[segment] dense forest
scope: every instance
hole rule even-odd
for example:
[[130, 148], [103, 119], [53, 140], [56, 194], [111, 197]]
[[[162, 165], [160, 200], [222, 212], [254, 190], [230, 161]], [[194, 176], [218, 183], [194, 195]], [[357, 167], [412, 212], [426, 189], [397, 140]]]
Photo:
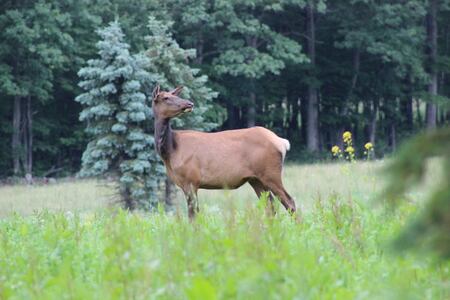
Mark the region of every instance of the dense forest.
[[[119, 21], [132, 53], [147, 53], [151, 47], [165, 47], [164, 39], [154, 38], [159, 34], [169, 34], [151, 28], [152, 20], [157, 20], [186, 53], [185, 62], [200, 74], [208, 76], [207, 86], [217, 94], [205, 119], [217, 125], [209, 130], [221, 130], [259, 125], [267, 127], [291, 141], [294, 153], [290, 158], [307, 159], [322, 157], [335, 144], [340, 145], [343, 131], [351, 131], [357, 147], [369, 141], [375, 145], [376, 156], [380, 157], [395, 150], [400, 141], [423, 129], [448, 125], [450, 118], [449, 102], [450, 86], [450, 0], [335, 0], [284, 0], [280, 1], [262, 0], [60, 0], [5, 0], [0, 3], [0, 141], [0, 177], [29, 174], [37, 176], [63, 176], [79, 171], [83, 152], [90, 139], [84, 131], [86, 124], [79, 120], [82, 105], [74, 99], [83, 92], [80, 86], [79, 70], [86, 66], [88, 60], [98, 58], [96, 44], [100, 38], [98, 31], [113, 21]], [[170, 66], [175, 73], [178, 66]]]

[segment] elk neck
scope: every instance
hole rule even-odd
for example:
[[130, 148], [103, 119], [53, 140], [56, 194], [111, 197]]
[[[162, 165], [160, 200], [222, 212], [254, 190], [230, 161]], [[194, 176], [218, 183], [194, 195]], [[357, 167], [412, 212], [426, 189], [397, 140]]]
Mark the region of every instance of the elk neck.
[[171, 127], [170, 123], [170, 119], [163, 119], [155, 118], [155, 134], [154, 138], [155, 138], [156, 149], [158, 153], [164, 161], [168, 160], [171, 152], [175, 149], [174, 133]]

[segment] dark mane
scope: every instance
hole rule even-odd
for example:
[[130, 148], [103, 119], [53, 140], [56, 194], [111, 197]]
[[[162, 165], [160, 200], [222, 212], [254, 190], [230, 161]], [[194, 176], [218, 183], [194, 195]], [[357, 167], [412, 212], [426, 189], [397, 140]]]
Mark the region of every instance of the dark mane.
[[155, 142], [156, 150], [163, 160], [169, 160], [170, 152], [175, 149], [175, 144], [173, 136], [173, 132], [170, 123], [170, 119], [166, 119], [162, 120], [156, 120], [155, 125]]

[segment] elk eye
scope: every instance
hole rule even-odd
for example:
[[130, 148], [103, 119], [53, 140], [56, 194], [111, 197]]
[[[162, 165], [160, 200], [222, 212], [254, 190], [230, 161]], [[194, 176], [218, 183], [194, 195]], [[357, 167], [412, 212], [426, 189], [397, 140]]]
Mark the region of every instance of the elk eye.
[[164, 97], [163, 100], [168, 100], [170, 98], [168, 97]]

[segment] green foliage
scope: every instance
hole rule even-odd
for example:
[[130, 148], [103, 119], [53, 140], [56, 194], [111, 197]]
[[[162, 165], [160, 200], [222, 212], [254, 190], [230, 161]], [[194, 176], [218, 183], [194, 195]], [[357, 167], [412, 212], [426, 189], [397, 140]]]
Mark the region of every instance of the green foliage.
[[73, 44], [73, 38], [65, 32], [70, 25], [70, 17], [66, 12], [62, 12], [58, 4], [53, 4], [46, 1], [40, 0], [27, 7], [12, 7], [1, 12], [0, 17], [0, 25], [2, 29], [0, 36], [2, 43], [0, 47], [0, 93], [11, 96], [31, 96], [41, 100], [48, 100], [53, 86], [54, 72], [69, 63], [66, 52]]
[[[176, 215], [133, 213], [122, 210], [111, 210], [111, 186], [98, 185], [98, 181], [80, 180], [31, 187], [19, 185], [0, 186], [0, 298], [11, 299], [153, 299], [403, 299], [449, 299], [450, 288], [447, 284], [450, 266], [449, 261], [439, 261], [412, 253], [397, 254], [389, 250], [390, 242], [404, 227], [408, 220], [424, 206], [423, 190], [413, 192], [415, 202], [401, 203], [395, 211], [383, 203], [377, 206], [370, 202], [377, 194], [385, 178], [374, 176], [385, 162], [358, 162], [354, 164], [287, 165], [284, 171], [284, 178], [288, 191], [295, 197], [302, 212], [301, 224], [290, 218], [279, 203], [277, 216], [266, 217], [264, 200], [257, 201], [250, 187], [233, 191], [202, 191], [200, 200], [201, 212], [195, 222], [188, 221], [183, 200]], [[439, 175], [438, 168], [432, 168], [429, 173], [431, 180]], [[44, 207], [55, 212], [43, 211]]]
[[305, 217], [300, 225], [282, 212], [274, 218], [265, 218], [264, 209], [247, 208], [239, 212], [232, 210], [203, 214], [192, 225], [187, 219], [160, 215], [148, 216], [128, 213], [124, 211], [83, 214], [43, 213], [26, 218], [16, 216], [0, 220], [0, 252], [0, 296], [7, 299], [60, 299], [64, 297], [90, 299], [146, 299], [156, 297], [164, 299], [250, 299], [282, 298], [335, 299], [370, 298], [397, 299], [447, 299], [450, 291], [445, 285], [448, 276], [446, 264], [436, 266], [428, 260], [407, 255], [400, 257], [386, 254], [385, 244], [411, 210], [406, 207], [396, 213], [396, 218], [390, 218], [379, 209], [335, 198], [320, 202]]
[[437, 185], [434, 190], [429, 193], [426, 206], [417, 218], [412, 220], [410, 224], [400, 236], [397, 242], [397, 246], [402, 249], [410, 247], [424, 248], [435, 251], [444, 258], [450, 258], [450, 184], [450, 126], [433, 132], [422, 134], [414, 138], [406, 144], [404, 146], [396, 159], [388, 169], [390, 177], [387, 194], [391, 200], [397, 200], [410, 189], [418, 185], [425, 177], [428, 163], [431, 158], [437, 158], [442, 169], [442, 173], [441, 177], [437, 179]]
[[83, 155], [80, 176], [94, 176], [112, 174], [119, 177], [121, 197], [128, 208], [142, 208], [149, 209], [155, 205], [159, 179], [162, 175], [161, 168], [158, 164], [154, 149], [154, 141], [153, 137], [146, 128], [146, 123], [150, 123], [152, 114], [148, 99], [151, 93], [151, 88], [159, 77], [146, 71], [151, 63], [144, 55], [131, 55], [128, 50], [129, 46], [123, 40], [124, 36], [118, 23], [114, 22], [104, 29], [97, 31], [102, 39], [97, 43], [100, 59], [88, 60], [88, 66], [81, 69], [78, 74], [82, 80], [79, 85], [85, 91], [75, 99], [85, 107], [80, 114], [80, 120], [87, 122], [86, 132], [92, 137]]
[[164, 23], [158, 20], [154, 17], [150, 17], [148, 21], [148, 28], [150, 33], [146, 38], [148, 45], [146, 52], [146, 56], [150, 59], [149, 70], [153, 73], [158, 74], [158, 82], [161, 86], [163, 90], [170, 90], [177, 86], [184, 86], [182, 95], [195, 103], [196, 109], [194, 114], [190, 114], [182, 119], [175, 119], [174, 121], [177, 126], [185, 126], [192, 129], [202, 129], [209, 130], [217, 126], [216, 120], [220, 117], [220, 109], [216, 104], [214, 107], [211, 101], [219, 95], [206, 85], [208, 78], [206, 75], [199, 75], [199, 69], [193, 68], [186, 63], [197, 56], [195, 49], [185, 49], [181, 48], [172, 36], [171, 29], [172, 23]]
[[[424, 43], [425, 37], [425, 29], [420, 22], [424, 18], [426, 11], [422, 1], [409, 1], [406, 3], [375, 3], [371, 1], [352, 1], [353, 9], [349, 9], [347, 1], [343, 1], [338, 7], [340, 15], [336, 15], [342, 27], [340, 28], [339, 33], [343, 37], [342, 41], [337, 40], [336, 45], [339, 47], [364, 50], [369, 54], [379, 56], [383, 62], [392, 62], [401, 76], [411, 73], [415, 76], [422, 77], [426, 76], [422, 64], [423, 56], [423, 52], [419, 47]], [[368, 20], [367, 16], [372, 16]]]
[[281, 70], [285, 68], [286, 63], [299, 63], [306, 62], [307, 58], [302, 52], [302, 48], [300, 44], [293, 40], [286, 37], [272, 29], [264, 17], [267, 12], [282, 10], [282, 6], [274, 1], [219, 1], [217, 5], [217, 18], [226, 33], [218, 43], [222, 53], [216, 58], [214, 62], [217, 74], [228, 74], [234, 76], [242, 76], [248, 79], [259, 79], [268, 73], [279, 74]]

